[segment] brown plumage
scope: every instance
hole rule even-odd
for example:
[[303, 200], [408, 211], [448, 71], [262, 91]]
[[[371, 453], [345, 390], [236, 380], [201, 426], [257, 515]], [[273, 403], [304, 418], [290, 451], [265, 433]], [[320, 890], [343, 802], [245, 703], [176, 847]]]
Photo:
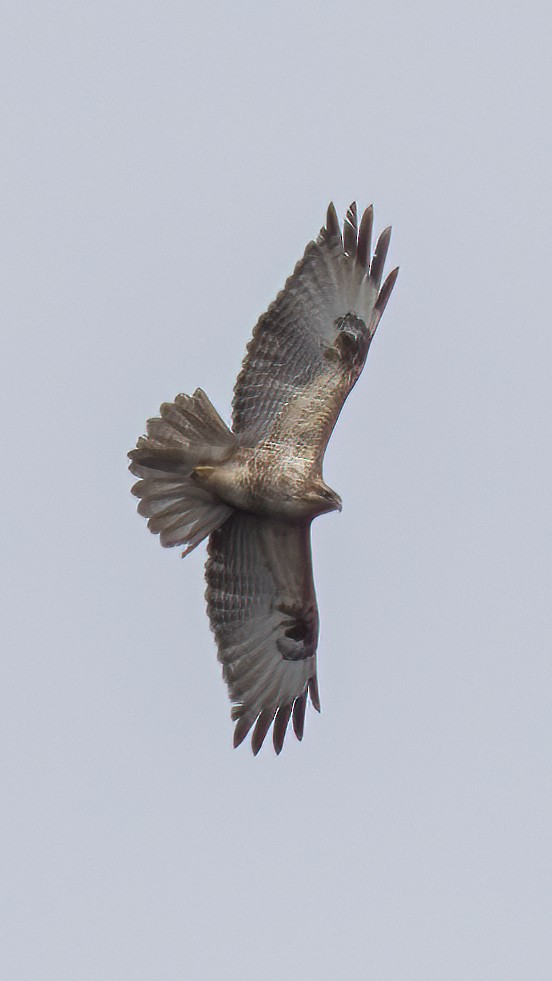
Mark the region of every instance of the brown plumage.
[[351, 204], [341, 230], [333, 204], [316, 242], [311, 242], [286, 285], [256, 325], [234, 390], [232, 431], [228, 429], [202, 390], [161, 406], [160, 417], [147, 422], [147, 434], [130, 454], [130, 471], [140, 479], [131, 490], [141, 499], [138, 509], [165, 546], [185, 545], [185, 555], [209, 534], [206, 602], [233, 708], [234, 745], [238, 746], [252, 729], [252, 750], [257, 753], [272, 725], [274, 749], [280, 753], [290, 719], [297, 738], [302, 739], [308, 694], [315, 709], [320, 710], [316, 670], [319, 623], [311, 562], [310, 525], [316, 515], [341, 508], [341, 499], [323, 481], [322, 468], [325, 449], [342, 407], [365, 364], [368, 349], [399, 272], [395, 268], [381, 286], [391, 229], [382, 232], [370, 263], [373, 208], [367, 208], [358, 227], [356, 204]]

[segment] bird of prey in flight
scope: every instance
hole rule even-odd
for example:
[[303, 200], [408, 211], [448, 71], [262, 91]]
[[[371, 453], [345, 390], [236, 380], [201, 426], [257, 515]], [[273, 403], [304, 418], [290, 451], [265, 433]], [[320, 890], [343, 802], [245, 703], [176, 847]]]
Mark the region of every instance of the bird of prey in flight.
[[129, 454], [131, 472], [139, 479], [131, 491], [140, 499], [138, 510], [164, 547], [185, 546], [184, 556], [209, 535], [206, 571], [208, 613], [232, 704], [235, 747], [241, 743], [252, 728], [252, 750], [256, 755], [272, 725], [275, 752], [280, 754], [290, 719], [297, 738], [302, 739], [308, 695], [315, 709], [320, 710], [316, 665], [319, 622], [311, 560], [310, 525], [315, 516], [341, 508], [341, 498], [322, 479], [324, 452], [345, 400], [362, 371], [371, 342], [399, 272], [395, 268], [381, 285], [391, 229], [383, 230], [371, 254], [373, 209], [365, 209], [359, 225], [355, 202], [348, 210], [341, 230], [333, 203], [316, 241], [311, 241], [284, 288], [256, 324], [234, 391], [232, 429], [228, 428], [202, 389], [160, 405], [160, 416], [147, 421], [147, 432]]

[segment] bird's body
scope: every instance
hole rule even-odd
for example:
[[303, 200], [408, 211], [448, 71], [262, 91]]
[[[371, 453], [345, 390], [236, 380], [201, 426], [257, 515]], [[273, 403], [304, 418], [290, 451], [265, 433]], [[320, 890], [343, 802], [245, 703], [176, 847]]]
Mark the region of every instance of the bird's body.
[[327, 488], [328, 497], [323, 497], [323, 483], [314, 480], [300, 461], [290, 452], [280, 451], [275, 447], [264, 446], [251, 448], [239, 448], [231, 459], [214, 467], [197, 467], [194, 471], [194, 478], [201, 486], [214, 492], [220, 499], [233, 508], [253, 514], [292, 520], [312, 518], [325, 511], [336, 509], [337, 495], [329, 496], [332, 492]]
[[164, 545], [185, 544], [189, 551], [209, 534], [209, 557], [206, 569], [208, 610], [234, 709], [236, 746], [255, 723], [252, 744], [256, 753], [272, 723], [275, 751], [280, 752], [290, 716], [297, 736], [302, 737], [307, 695], [319, 710], [316, 664], [318, 617], [311, 562], [310, 525], [316, 515], [341, 508], [341, 498], [323, 481], [322, 468], [326, 446], [346, 398], [363, 369], [369, 346], [397, 276], [395, 269], [380, 288], [390, 229], [381, 235], [373, 259], [369, 263], [372, 213], [368, 208], [358, 229], [355, 205], [350, 206], [342, 234], [332, 205], [317, 243], [311, 243], [286, 286], [256, 326], [234, 393], [233, 430], [229, 430], [200, 388], [191, 397], [182, 395], [161, 407], [161, 418], [149, 420], [147, 434], [130, 454], [132, 473], [141, 478], [132, 490], [141, 500], [139, 509]]

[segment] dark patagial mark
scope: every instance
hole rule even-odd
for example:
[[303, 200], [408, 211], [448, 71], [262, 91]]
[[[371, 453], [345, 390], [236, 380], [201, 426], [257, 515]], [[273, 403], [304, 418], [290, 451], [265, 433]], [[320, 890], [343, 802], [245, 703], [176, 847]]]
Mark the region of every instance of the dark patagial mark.
[[344, 317], [339, 319], [334, 323], [338, 333], [333, 345], [333, 350], [337, 352], [340, 361], [348, 367], [360, 373], [365, 362], [371, 340], [369, 332], [364, 322], [353, 313], [349, 313]]
[[277, 642], [278, 648], [284, 660], [294, 661], [306, 659], [315, 653], [318, 639], [318, 617], [313, 609], [301, 610], [280, 606], [278, 610], [288, 618], [283, 622], [284, 630], [284, 637], [289, 641], [296, 642], [290, 651], [291, 645], [284, 642]]
[[309, 625], [304, 618], [298, 618], [293, 624], [293, 625], [285, 630], [285, 636], [293, 640], [300, 641], [305, 640], [309, 632]]

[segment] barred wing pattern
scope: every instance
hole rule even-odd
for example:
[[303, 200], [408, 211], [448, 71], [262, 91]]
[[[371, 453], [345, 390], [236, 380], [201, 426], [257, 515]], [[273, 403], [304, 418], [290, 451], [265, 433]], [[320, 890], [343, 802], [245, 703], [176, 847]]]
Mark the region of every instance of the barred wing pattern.
[[297, 737], [302, 738], [308, 692], [315, 709], [320, 710], [316, 674], [316, 655], [319, 622], [312, 571], [309, 523], [291, 524], [236, 511], [224, 525], [212, 534], [209, 541], [209, 556], [206, 568], [208, 613], [218, 646], [218, 655], [233, 704], [232, 717], [235, 721], [234, 746], [241, 743], [256, 722], [251, 741], [254, 753], [258, 752], [272, 723], [274, 747], [277, 753], [281, 752], [290, 717]]
[[330, 203], [326, 222], [316, 242], [311, 242], [284, 288], [256, 325], [234, 390], [233, 409], [233, 431], [259, 439], [269, 435], [275, 420], [282, 409], [324, 369], [324, 353], [337, 337], [336, 322], [351, 312], [365, 323], [372, 338], [394, 286], [398, 270], [394, 268], [380, 289], [384, 265], [389, 245], [391, 228], [385, 229], [380, 236], [373, 257], [370, 257], [373, 217], [373, 207], [366, 209], [358, 226], [356, 202], [348, 210], [342, 234], [334, 206]]

